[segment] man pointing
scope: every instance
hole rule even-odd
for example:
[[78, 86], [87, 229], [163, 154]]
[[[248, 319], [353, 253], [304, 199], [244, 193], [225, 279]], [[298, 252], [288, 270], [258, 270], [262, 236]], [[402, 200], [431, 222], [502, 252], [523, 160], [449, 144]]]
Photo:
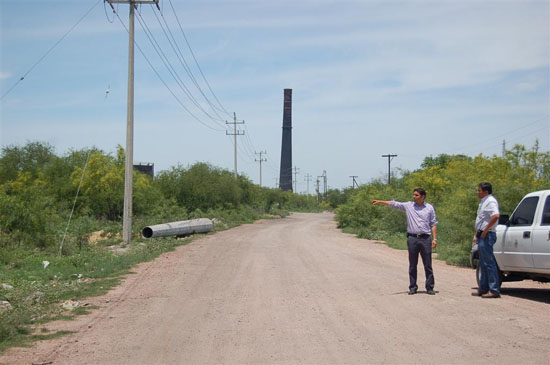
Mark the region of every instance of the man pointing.
[[[372, 200], [372, 205], [385, 205], [405, 212], [407, 219], [407, 245], [409, 257], [409, 276], [410, 282], [408, 295], [416, 294], [418, 289], [417, 282], [417, 273], [418, 255], [421, 255], [426, 278], [425, 286], [428, 294], [434, 295], [434, 279], [431, 256], [432, 251], [437, 245], [437, 232], [436, 228], [437, 222], [434, 207], [430, 204], [425, 202], [426, 194], [425, 190], [421, 188], [415, 188], [413, 194], [413, 198], [414, 202], [404, 202]], [[430, 241], [430, 232], [432, 238]]]

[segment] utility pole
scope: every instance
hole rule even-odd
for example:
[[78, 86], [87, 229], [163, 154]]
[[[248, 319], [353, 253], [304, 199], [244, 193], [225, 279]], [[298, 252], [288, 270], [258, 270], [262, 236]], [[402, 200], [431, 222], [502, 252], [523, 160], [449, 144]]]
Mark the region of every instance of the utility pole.
[[279, 181], [278, 183], [279, 179], [280, 178], [275, 178], [275, 188], [279, 188]]
[[327, 174], [326, 170], [323, 170], [323, 178], [325, 181], [325, 199], [327, 198], [328, 182]]
[[317, 176], [317, 194], [320, 194], [319, 190], [319, 186], [320, 182], [319, 178], [323, 178], [323, 190], [324, 190], [323, 195], [326, 199], [327, 193], [327, 177], [326, 170], [323, 170], [323, 174], [319, 176]]
[[319, 177], [320, 177], [322, 176], [317, 176], [316, 183], [316, 189], [317, 199], [319, 202], [320, 198], [320, 181]]
[[299, 168], [298, 168], [295, 166], [293, 170], [294, 170], [294, 192], [298, 193], [297, 192], [297, 175], [299, 172]]
[[257, 152], [254, 153], [260, 156], [259, 160], [255, 159], [256, 162], [259, 162], [260, 168], [260, 188], [262, 185], [262, 162], [268, 161], [267, 160], [266, 158], [262, 158], [262, 154], [267, 154], [267, 152], [265, 151], [260, 151], [259, 153]]
[[234, 126], [234, 133], [229, 133], [226, 129], [226, 135], [233, 135], [234, 137], [234, 172], [235, 178], [236, 180], [238, 176], [237, 163], [237, 136], [239, 135], [243, 135], [246, 133], [243, 131], [238, 131], [237, 128], [237, 124], [244, 124], [244, 120], [241, 122], [237, 122], [236, 115], [236, 113], [234, 113], [234, 120], [232, 123], [226, 121], [226, 124], [233, 124]]
[[392, 159], [398, 155], [395, 154], [389, 154], [385, 155], [382, 155], [382, 157], [387, 157], [388, 159], [388, 185], [390, 184], [391, 174], [391, 170], [390, 168], [391, 164]]
[[326, 199], [327, 195], [327, 186], [328, 188], [327, 182], [328, 178], [327, 180], [327, 175], [326, 170], [323, 170], [323, 176], [322, 174], [324, 181], [324, 196]]
[[359, 186], [356, 181], [356, 178], [359, 176], [348, 176], [353, 179], [352, 185], [352, 189], [356, 188], [355, 187], [356, 185], [358, 189]]
[[107, 0], [114, 11], [113, 3], [129, 4], [129, 41], [128, 64], [127, 117], [125, 160], [125, 174], [124, 195], [123, 218], [123, 241], [127, 244], [131, 243], [132, 227], [132, 215], [133, 206], [132, 202], [133, 196], [133, 150], [134, 128], [134, 13], [135, 9], [138, 4], [155, 4], [160, 11], [158, 0]]
[[505, 151], [506, 153], [506, 142], [507, 141], [503, 140], [502, 147], [502, 158], [505, 158], [506, 155]]
[[305, 177], [304, 178], [304, 179], [307, 183], [307, 194], [309, 197], [309, 183], [312, 179], [313, 175], [312, 177], [308, 172]]

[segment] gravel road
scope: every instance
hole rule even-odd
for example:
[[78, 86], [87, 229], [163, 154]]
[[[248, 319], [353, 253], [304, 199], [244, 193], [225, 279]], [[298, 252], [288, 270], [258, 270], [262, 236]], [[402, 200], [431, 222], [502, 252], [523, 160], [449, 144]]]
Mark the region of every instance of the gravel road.
[[[86, 300], [101, 307], [73, 321], [60, 321], [50, 324], [50, 328], [77, 331], [73, 335], [37, 343], [31, 348], [9, 350], [0, 357], [0, 363], [107, 364], [268, 364], [453, 363], [550, 364], [550, 285], [531, 282], [504, 283], [502, 299], [481, 299], [469, 295], [475, 285], [474, 270], [453, 267], [436, 260], [434, 266], [436, 296], [430, 296], [421, 290], [417, 295], [408, 296], [407, 254], [372, 241], [358, 239], [337, 230], [331, 213], [294, 214], [284, 219], [262, 221], [204, 237], [150, 262], [139, 265], [123, 283], [104, 296]], [[423, 270], [419, 264], [419, 287], [423, 289]]]

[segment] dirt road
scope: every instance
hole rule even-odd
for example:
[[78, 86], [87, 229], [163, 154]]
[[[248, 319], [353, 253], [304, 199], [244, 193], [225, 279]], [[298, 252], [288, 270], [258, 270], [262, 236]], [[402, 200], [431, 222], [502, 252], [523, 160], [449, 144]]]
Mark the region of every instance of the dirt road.
[[[408, 296], [407, 252], [393, 250], [384, 245], [353, 237], [337, 230], [331, 213], [317, 214], [294, 214], [289, 218], [246, 225], [203, 238], [140, 266], [118, 287], [105, 296], [87, 301], [102, 308], [71, 322], [57, 321], [51, 328], [74, 330], [75, 334], [54, 340], [40, 342], [30, 349], [10, 349], [0, 359], [0, 363], [107, 364], [278, 364], [297, 363], [320, 364], [376, 363], [497, 363], [501, 364], [550, 363], [550, 285], [530, 282], [505, 283], [502, 299], [482, 299], [469, 296], [475, 282], [473, 270], [449, 266], [436, 260], [434, 266], [437, 294], [431, 297], [423, 292]], [[419, 267], [420, 288], [423, 288], [423, 269]]]

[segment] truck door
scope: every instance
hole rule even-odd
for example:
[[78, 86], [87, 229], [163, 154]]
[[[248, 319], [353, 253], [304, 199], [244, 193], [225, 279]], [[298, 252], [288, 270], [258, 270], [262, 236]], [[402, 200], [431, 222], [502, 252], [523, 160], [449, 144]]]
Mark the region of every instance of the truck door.
[[541, 220], [535, 226], [533, 234], [533, 260], [535, 268], [544, 269], [550, 269], [550, 195], [548, 195], [545, 200], [542, 213], [536, 218]]
[[534, 219], [539, 197], [528, 197], [522, 200], [510, 218], [510, 224], [504, 232], [503, 249], [502, 260], [503, 266], [511, 269], [515, 267], [520, 268], [534, 268], [532, 249], [532, 244]]

